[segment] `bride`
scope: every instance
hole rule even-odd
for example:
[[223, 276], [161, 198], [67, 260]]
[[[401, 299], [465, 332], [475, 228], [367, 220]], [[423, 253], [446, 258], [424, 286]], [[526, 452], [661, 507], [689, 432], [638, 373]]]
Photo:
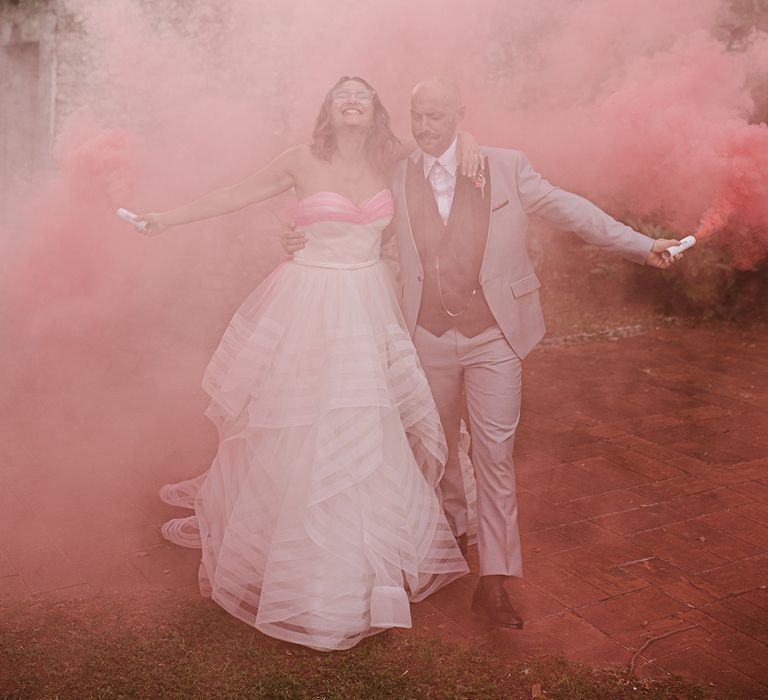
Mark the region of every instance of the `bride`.
[[149, 236], [171, 227], [235, 211], [293, 188], [298, 198], [294, 218], [307, 234], [306, 248], [281, 265], [250, 295], [235, 314], [204, 375], [203, 386], [212, 399], [206, 413], [219, 430], [219, 448], [210, 470], [198, 478], [161, 488], [161, 497], [168, 503], [194, 508], [195, 515], [164, 524], [163, 536], [179, 545], [201, 547], [200, 588], [231, 614], [271, 636], [322, 650], [344, 649], [385, 628], [411, 626], [409, 601], [418, 601], [468, 571], [443, 514], [436, 490], [447, 452], [435, 404], [400, 313], [389, 274], [379, 257], [381, 234], [393, 215], [393, 199], [387, 185], [390, 167], [404, 150], [390, 129], [389, 115], [371, 85], [360, 78], [343, 77], [328, 91], [316, 122], [312, 144], [293, 147], [241, 183], [214, 191], [180, 208], [142, 215]]

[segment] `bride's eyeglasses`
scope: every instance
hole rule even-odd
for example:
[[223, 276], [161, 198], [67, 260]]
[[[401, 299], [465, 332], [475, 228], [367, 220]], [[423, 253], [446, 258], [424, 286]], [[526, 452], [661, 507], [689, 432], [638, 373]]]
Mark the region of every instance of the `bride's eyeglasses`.
[[351, 99], [360, 103], [361, 104], [370, 104], [373, 99], [374, 93], [369, 91], [348, 91], [344, 90], [333, 93], [332, 98], [334, 102], [342, 103]]

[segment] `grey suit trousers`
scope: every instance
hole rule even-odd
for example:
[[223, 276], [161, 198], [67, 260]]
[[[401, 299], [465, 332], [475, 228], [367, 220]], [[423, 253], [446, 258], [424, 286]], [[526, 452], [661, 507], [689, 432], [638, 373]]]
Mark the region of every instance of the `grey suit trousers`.
[[461, 392], [465, 390], [469, 413], [472, 450], [472, 460], [477, 488], [478, 543], [481, 575], [522, 576], [521, 548], [517, 518], [517, 501], [513, 454], [514, 438], [520, 415], [522, 364], [497, 326], [493, 326], [470, 339], [452, 328], [439, 338], [417, 325], [413, 340], [434, 396], [448, 444], [448, 459], [441, 485], [445, 513], [455, 535], [465, 534], [467, 526], [467, 503], [458, 454], [459, 433], [462, 410]]

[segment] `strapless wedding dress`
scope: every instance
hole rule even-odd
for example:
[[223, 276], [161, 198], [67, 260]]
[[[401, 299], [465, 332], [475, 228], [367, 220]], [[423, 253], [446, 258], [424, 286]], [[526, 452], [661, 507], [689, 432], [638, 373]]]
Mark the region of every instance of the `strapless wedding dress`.
[[436, 407], [402, 318], [389, 273], [379, 257], [381, 235], [393, 213], [390, 190], [383, 190], [359, 207], [338, 193], [320, 192], [298, 202], [296, 224], [306, 232], [306, 247], [279, 267], [251, 294], [234, 316], [205, 373], [203, 385], [212, 399], [206, 414], [217, 426], [221, 443], [210, 470], [196, 479], [163, 487], [161, 497], [171, 504], [194, 507], [195, 516], [166, 523], [162, 533], [177, 544], [201, 547], [200, 589], [233, 615], [268, 635], [322, 650], [344, 649], [385, 628], [411, 626], [409, 601], [418, 601], [468, 571], [435, 494], [445, 459], [446, 447]]

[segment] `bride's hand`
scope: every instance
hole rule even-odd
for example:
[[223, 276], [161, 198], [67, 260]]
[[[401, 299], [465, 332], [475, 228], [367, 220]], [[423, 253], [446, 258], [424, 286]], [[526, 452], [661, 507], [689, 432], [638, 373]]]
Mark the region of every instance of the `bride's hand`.
[[281, 244], [285, 254], [288, 259], [293, 259], [295, 253], [303, 249], [306, 245], [306, 236], [303, 230], [295, 228], [295, 224], [289, 224], [287, 228], [282, 231], [281, 238]]
[[461, 174], [468, 178], [473, 179], [483, 170], [483, 157], [478, 143], [470, 133], [465, 131], [459, 131], [457, 141], [457, 163]]
[[142, 214], [137, 217], [136, 221], [145, 223], [145, 229], [140, 232], [144, 235], [149, 237], [158, 235], [167, 229], [169, 225], [161, 213], [149, 213], [145, 214]]

